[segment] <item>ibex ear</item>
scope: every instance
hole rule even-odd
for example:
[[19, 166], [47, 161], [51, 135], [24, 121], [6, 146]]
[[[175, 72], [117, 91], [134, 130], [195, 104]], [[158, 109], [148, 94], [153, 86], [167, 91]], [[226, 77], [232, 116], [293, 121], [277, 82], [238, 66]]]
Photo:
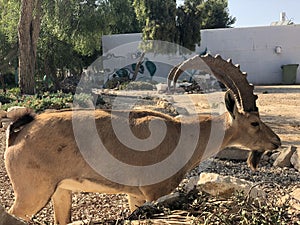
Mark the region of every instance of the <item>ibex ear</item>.
[[235, 118], [234, 114], [234, 110], [236, 103], [234, 98], [231, 93], [231, 91], [227, 91], [225, 95], [225, 104], [228, 111], [231, 115], [233, 118], [233, 119]]

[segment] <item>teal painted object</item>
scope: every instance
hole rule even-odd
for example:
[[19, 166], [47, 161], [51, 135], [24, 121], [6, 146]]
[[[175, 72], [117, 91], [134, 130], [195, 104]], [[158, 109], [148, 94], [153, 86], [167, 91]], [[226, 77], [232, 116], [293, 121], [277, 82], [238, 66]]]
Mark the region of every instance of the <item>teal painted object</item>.
[[157, 69], [156, 65], [152, 62], [150, 61], [146, 61], [145, 63], [146, 67], [149, 72], [151, 77], [153, 77]]

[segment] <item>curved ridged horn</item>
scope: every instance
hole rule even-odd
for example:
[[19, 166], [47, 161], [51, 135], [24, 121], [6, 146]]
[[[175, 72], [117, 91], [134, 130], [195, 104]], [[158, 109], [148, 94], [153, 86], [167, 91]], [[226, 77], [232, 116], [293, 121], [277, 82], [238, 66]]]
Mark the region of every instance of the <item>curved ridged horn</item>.
[[258, 108], [256, 106], [256, 102], [257, 96], [253, 94], [254, 86], [250, 85], [246, 77], [247, 74], [240, 71], [240, 68], [232, 64], [232, 60], [225, 61], [220, 55], [212, 56], [208, 54], [204, 56], [195, 56], [185, 61], [181, 64], [175, 67], [176, 69], [173, 68], [169, 74], [168, 79], [173, 79], [174, 84], [175, 84], [180, 75], [187, 69], [192, 69], [206, 71], [209, 69], [217, 79], [223, 83], [232, 93], [236, 101], [238, 108], [244, 111], [250, 112], [251, 111], [258, 111]]

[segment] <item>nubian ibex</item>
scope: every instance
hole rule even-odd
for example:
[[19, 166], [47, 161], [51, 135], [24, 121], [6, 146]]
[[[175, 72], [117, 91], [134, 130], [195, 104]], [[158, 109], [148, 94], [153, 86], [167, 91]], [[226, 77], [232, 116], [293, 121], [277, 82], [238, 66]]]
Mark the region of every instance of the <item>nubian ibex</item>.
[[[221, 116], [189, 119], [175, 118], [158, 112], [147, 110], [131, 110], [123, 116], [111, 110], [83, 110], [50, 112], [36, 115], [28, 109], [19, 109], [2, 115], [2, 119], [11, 121], [7, 131], [7, 148], [5, 154], [5, 165], [14, 190], [15, 200], [9, 212], [28, 221], [52, 199], [55, 216], [55, 224], [68, 224], [71, 220], [71, 196], [73, 191], [98, 192], [110, 194], [119, 193], [127, 193], [130, 209], [133, 210], [147, 201], [153, 201], [169, 193], [176, 188], [188, 171], [194, 168], [202, 161], [209, 157], [214, 155], [227, 146], [238, 144], [251, 149], [249, 163], [252, 168], [256, 168], [261, 154], [267, 150], [277, 149], [281, 144], [280, 138], [260, 119], [256, 101], [257, 96], [253, 94], [253, 86], [249, 85], [245, 75], [229, 61], [223, 60], [220, 56], [214, 57], [207, 55], [203, 57], [197, 56], [186, 61], [170, 72], [169, 79], [176, 81], [180, 74], [187, 68], [199, 69], [198, 63], [205, 62], [216, 76], [228, 89], [225, 95], [225, 100], [227, 111]], [[159, 133], [161, 124], [165, 131], [164, 135], [153, 149], [140, 151], [131, 148], [121, 142], [112, 125], [112, 120], [121, 125], [129, 126], [130, 130], [137, 139], [146, 140], [155, 132]], [[173, 154], [175, 148], [179, 155], [173, 158], [169, 165], [170, 170], [177, 169], [163, 179], [154, 182], [156, 178], [144, 171], [142, 167], [147, 168], [153, 165], [150, 170], [158, 176], [169, 170], [166, 166], [161, 168], [158, 164], [168, 160], [168, 156]], [[127, 174], [116, 164], [110, 163], [110, 159], [93, 157], [94, 152], [107, 153], [115, 159], [138, 170]], [[97, 135], [102, 144], [96, 146], [93, 139], [94, 134], [88, 132], [91, 125], [88, 121], [92, 118]], [[78, 135], [74, 129], [74, 111], [81, 131], [84, 135], [83, 141], [78, 144]], [[109, 176], [98, 171], [86, 157], [89, 153], [96, 166], [101, 163], [100, 168], [111, 171]], [[180, 143], [183, 128], [188, 134], [186, 144]], [[120, 182], [112, 176], [124, 172]], [[193, 147], [191, 156], [185, 157], [186, 152], [189, 147]], [[181, 166], [176, 168], [178, 163], [186, 162]]]

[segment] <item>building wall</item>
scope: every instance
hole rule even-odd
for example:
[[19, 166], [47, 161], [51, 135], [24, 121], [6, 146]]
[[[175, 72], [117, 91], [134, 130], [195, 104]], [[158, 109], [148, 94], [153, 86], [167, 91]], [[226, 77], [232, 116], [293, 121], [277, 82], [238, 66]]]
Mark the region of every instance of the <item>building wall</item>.
[[[133, 34], [128, 34], [106, 35], [102, 36], [103, 55], [102, 60], [103, 60], [104, 80], [103, 82], [105, 83], [114, 78], [120, 69], [128, 75], [131, 79], [135, 71], [135, 65], [138, 61], [143, 51], [140, 47], [142, 40], [142, 33], [135, 33]], [[156, 45], [162, 49], [175, 49], [176, 54], [166, 54], [146, 52], [139, 72], [137, 76], [136, 80], [154, 80], [158, 82], [165, 83], [167, 82], [167, 76], [172, 68], [195, 54], [194, 52], [188, 52], [191, 54], [181, 54], [176, 44], [156, 41]]]
[[[202, 52], [206, 49], [210, 54], [219, 54], [224, 58], [231, 58], [235, 64], [240, 64], [241, 70], [247, 72], [249, 81], [255, 84], [280, 84], [282, 81], [282, 71], [281, 66], [287, 64], [300, 64], [300, 25], [290, 25], [286, 26], [268, 26], [262, 27], [238, 28], [203, 30], [201, 32], [201, 46], [196, 49], [197, 52]], [[297, 71], [296, 83], [300, 84], [300, 67]], [[281, 53], [276, 53], [275, 50], [277, 46], [281, 47]]]

